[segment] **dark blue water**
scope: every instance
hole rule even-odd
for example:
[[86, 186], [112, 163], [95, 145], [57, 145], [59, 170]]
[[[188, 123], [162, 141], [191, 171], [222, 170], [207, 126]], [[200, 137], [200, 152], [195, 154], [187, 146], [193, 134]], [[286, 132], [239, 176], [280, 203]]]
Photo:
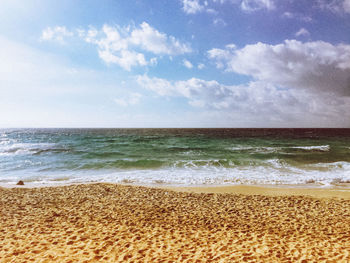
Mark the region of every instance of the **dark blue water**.
[[108, 182], [146, 184], [199, 185], [246, 184], [311, 184], [317, 186], [333, 185], [350, 182], [350, 129], [1, 129], [0, 134], [0, 184], [14, 184], [19, 180], [23, 180], [27, 183], [52, 184], [79, 182]]

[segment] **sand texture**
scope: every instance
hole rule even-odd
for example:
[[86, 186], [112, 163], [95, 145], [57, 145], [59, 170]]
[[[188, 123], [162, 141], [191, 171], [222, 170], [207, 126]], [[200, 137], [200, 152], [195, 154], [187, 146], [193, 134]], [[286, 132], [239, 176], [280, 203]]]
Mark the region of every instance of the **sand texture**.
[[325, 198], [320, 199], [301, 196], [274, 196], [177, 192], [168, 190], [106, 184], [92, 184], [59, 187], [24, 189], [16, 188], [10, 189], [0, 188], [0, 262], [175, 262], [350, 262], [350, 200]]

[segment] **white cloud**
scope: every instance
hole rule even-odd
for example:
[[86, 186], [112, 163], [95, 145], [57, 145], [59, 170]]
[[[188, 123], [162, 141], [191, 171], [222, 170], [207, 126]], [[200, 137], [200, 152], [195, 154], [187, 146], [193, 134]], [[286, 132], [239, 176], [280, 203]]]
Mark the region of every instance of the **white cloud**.
[[225, 47], [228, 49], [235, 49], [236, 47], [236, 45], [232, 43], [231, 44], [227, 44]]
[[150, 59], [150, 63], [148, 64], [153, 65], [157, 65], [158, 61], [159, 60], [155, 57], [154, 57]]
[[[100, 48], [101, 49], [106, 49], [114, 51], [126, 50], [128, 47], [128, 41], [126, 38], [122, 37], [119, 31], [123, 31], [124, 30], [117, 28], [119, 27], [113, 27], [105, 24], [102, 28], [102, 32], [100, 32], [93, 30], [89, 30], [88, 33], [87, 38], [87, 42], [96, 43]], [[99, 38], [98, 35], [103, 35], [104, 37]]]
[[204, 6], [200, 4], [199, 0], [182, 0], [183, 4], [183, 9], [185, 13], [190, 14], [195, 14], [204, 10]]
[[231, 50], [227, 49], [226, 50], [214, 48], [210, 50], [209, 49], [208, 54], [209, 58], [214, 59], [216, 64], [216, 67], [220, 69], [223, 69], [225, 66], [225, 64], [230, 57], [231, 59], [232, 55]]
[[273, 0], [242, 0], [241, 5], [242, 10], [249, 12], [251, 12], [263, 9], [271, 10], [275, 9], [275, 6]]
[[329, 10], [335, 13], [341, 13], [345, 12], [346, 13], [350, 13], [350, 0], [318, 0], [317, 3], [320, 8], [323, 9]]
[[81, 31], [81, 34], [78, 35], [87, 42], [90, 43], [96, 43], [95, 37], [96, 38], [99, 32], [96, 28], [90, 27], [90, 29], [86, 31], [84, 30]]
[[[183, 4], [183, 8], [182, 6], [183, 11], [187, 14], [195, 14], [203, 12], [205, 12], [212, 15], [217, 15], [219, 12], [215, 9], [211, 7], [208, 1], [202, 1], [202, 3], [201, 4], [201, 0], [181, 0]], [[221, 5], [224, 1], [220, 1]], [[216, 1], [212, 1], [215, 3], [216, 3]]]
[[193, 64], [189, 61], [186, 59], [184, 59], [183, 62], [183, 64], [186, 68], [191, 69], [193, 68]]
[[71, 37], [75, 34], [67, 29], [66, 27], [62, 26], [57, 26], [53, 28], [49, 27], [42, 31], [41, 40], [44, 41], [56, 41], [62, 44], [66, 43], [64, 41], [64, 39], [67, 37]]
[[313, 20], [310, 16], [302, 14], [296, 13], [286, 12], [285, 11], [282, 15], [283, 18], [294, 19], [295, 19], [305, 22], [311, 22]]
[[350, 98], [341, 98], [334, 96], [316, 96], [312, 93], [308, 91], [287, 89], [281, 89], [275, 86], [262, 81], [251, 82], [245, 85], [232, 86], [220, 84], [216, 81], [209, 81], [193, 78], [183, 81], [171, 81], [159, 78], [151, 78], [146, 75], [136, 77], [137, 81], [141, 87], [155, 92], [161, 96], [182, 97], [186, 99], [191, 106], [203, 110], [207, 110], [210, 114], [219, 113], [215, 115], [228, 121], [244, 120], [248, 123], [254, 123], [255, 126], [271, 125], [279, 126], [288, 124], [291, 126], [303, 126], [326, 125], [331, 123], [339, 125], [344, 125], [344, 123], [337, 122], [339, 115], [345, 114], [344, 118], [350, 118], [350, 113], [346, 110], [350, 103]]
[[284, 12], [282, 16], [286, 18], [294, 18], [295, 16], [293, 13], [289, 12]]
[[286, 40], [283, 44], [271, 45], [259, 43], [252, 45], [248, 45], [241, 49], [213, 49], [208, 52], [209, 58], [214, 60], [218, 68], [223, 68], [228, 71], [250, 76], [257, 80], [266, 82], [280, 87], [298, 89], [312, 89], [319, 92], [321, 91], [341, 95], [350, 95], [350, 45], [341, 44], [335, 45], [321, 41], [303, 43], [295, 40]]
[[199, 63], [197, 67], [199, 70], [200, 68], [200, 70], [205, 68], [205, 65], [203, 63]]
[[[228, 3], [234, 5], [239, 5], [242, 10], [246, 12], [254, 12], [260, 10], [273, 10], [276, 8], [274, 0], [212, 0], [210, 5], [208, 1], [204, 1], [202, 5], [201, 0], [181, 0], [183, 4], [183, 11], [187, 14], [196, 14], [201, 12], [205, 12], [213, 15], [217, 15], [220, 13], [212, 6], [218, 4], [222, 5]], [[221, 24], [226, 25], [223, 19], [218, 18], [213, 21], [214, 25]], [[286, 15], [291, 14], [290, 12]]]
[[131, 106], [135, 105], [139, 103], [142, 96], [140, 93], [132, 93], [128, 96], [114, 99], [115, 103], [119, 104], [118, 105], [126, 107], [127, 106]]
[[119, 29], [118, 27], [113, 27], [105, 24], [100, 32], [94, 28], [90, 28], [86, 33], [85, 37], [83, 37], [86, 42], [94, 44], [98, 46], [98, 54], [101, 59], [108, 64], [116, 64], [125, 69], [129, 71], [131, 70], [131, 67], [138, 66], [146, 66], [148, 63], [145, 58], [143, 54], [129, 49], [129, 44], [127, 38], [123, 37], [120, 33], [124, 33], [123, 29]]
[[191, 52], [191, 48], [188, 44], [182, 43], [174, 37], [158, 31], [147, 23], [143, 22], [138, 28], [126, 28], [112, 27], [105, 24], [100, 32], [93, 29], [88, 31], [85, 41], [98, 45], [98, 52], [101, 59], [108, 63], [113, 63], [117, 64], [123, 68], [130, 71], [132, 67], [138, 66], [155, 65], [157, 62], [157, 58], [153, 57], [147, 60], [144, 54], [136, 50], [142, 50], [157, 55], [177, 55]]
[[129, 71], [131, 70], [131, 67], [138, 66], [146, 66], [148, 63], [142, 53], [138, 53], [133, 51], [126, 50], [122, 50], [117, 54], [119, 55], [115, 55], [107, 49], [105, 50], [100, 50], [98, 51], [99, 57], [107, 63], [114, 63]]
[[168, 36], [164, 33], [161, 33], [152, 27], [148, 23], [144, 22], [140, 25], [140, 28], [136, 28], [131, 32], [130, 36], [127, 40], [129, 43], [140, 47], [144, 50], [151, 52], [155, 54], [160, 54], [175, 55], [187, 53], [191, 51], [191, 49], [188, 44], [181, 43], [180, 41], [176, 39], [172, 36]]
[[220, 18], [217, 18], [213, 20], [213, 24], [217, 26], [226, 26], [227, 25], [225, 21], [224, 20]]
[[287, 12], [284, 12], [282, 15], [283, 18], [294, 19], [295, 19], [305, 22], [311, 22], [312, 20], [313, 19], [309, 16], [303, 14]]
[[350, 13], [350, 0], [344, 0], [343, 5], [344, 11], [348, 13]]
[[[145, 54], [140, 51], [148, 52], [157, 55], [178, 55], [192, 52], [190, 45], [186, 43], [183, 43], [174, 37], [158, 31], [147, 23], [143, 22], [139, 27], [128, 27], [122, 28], [118, 26], [103, 25], [101, 30], [91, 27], [87, 30], [82, 29], [80, 28], [74, 31], [76, 32], [75, 36], [87, 42], [97, 46], [97, 50], [100, 58], [107, 63], [112, 64], [110, 63], [116, 64], [125, 69], [130, 71], [132, 67], [138, 66], [155, 65], [158, 59], [154, 57], [147, 59]], [[74, 36], [73, 31], [69, 31], [64, 27], [55, 27], [54, 29], [48, 28], [43, 31], [41, 39], [44, 40], [50, 40], [54, 39], [61, 42], [64, 42], [64, 37], [69, 37]]]
[[164, 79], [158, 78], [150, 78], [146, 75], [141, 75], [143, 76], [137, 76], [136, 80], [139, 85], [158, 94], [162, 96], [175, 96], [177, 93], [176, 89], [173, 86], [169, 81]]
[[[184, 81], [169, 81], [165, 79], [157, 78], [151, 78], [146, 75], [136, 77], [138, 84], [144, 88], [155, 92], [161, 96], [171, 96], [187, 98], [190, 105], [197, 107], [205, 107], [218, 110], [228, 110], [246, 107], [255, 107], [259, 101], [265, 103], [266, 98], [269, 102], [272, 99], [267, 97], [263, 99], [258, 88], [257, 92], [251, 92], [251, 90], [256, 84], [250, 84], [247, 86], [231, 86], [223, 85], [214, 80], [208, 81], [195, 78]], [[270, 89], [269, 93], [271, 94], [271, 87], [261, 87], [261, 89]], [[255, 102], [251, 103], [253, 99]]]
[[300, 30], [295, 33], [296, 38], [297, 37], [304, 36], [309, 36], [310, 34], [308, 30], [304, 28], [301, 28]]
[[179, 96], [184, 97], [190, 100], [190, 104], [198, 104], [200, 100], [202, 105], [210, 103], [212, 97], [214, 105], [216, 103], [214, 99], [216, 97], [225, 97], [224, 94], [226, 92], [227, 88], [223, 86], [221, 87], [219, 83], [215, 81], [207, 81], [194, 78], [190, 79], [186, 81], [180, 81], [172, 82], [165, 79], [157, 78], [151, 78], [146, 75], [138, 76], [137, 79], [138, 84], [144, 88], [151, 90], [155, 92], [161, 96]]
[[210, 14], [217, 15], [219, 12], [214, 9], [210, 8], [208, 8], [207, 7], [206, 12]]

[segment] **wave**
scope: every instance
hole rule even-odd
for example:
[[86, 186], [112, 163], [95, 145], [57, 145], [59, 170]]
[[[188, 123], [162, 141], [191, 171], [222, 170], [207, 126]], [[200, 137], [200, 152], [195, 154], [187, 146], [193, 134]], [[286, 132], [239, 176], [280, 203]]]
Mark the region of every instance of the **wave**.
[[7, 184], [15, 184], [18, 180], [22, 180], [26, 183], [33, 184], [53, 184], [99, 182], [126, 183], [149, 185], [157, 184], [174, 185], [218, 185], [251, 184], [295, 185], [304, 184], [321, 187], [350, 183], [350, 162], [340, 161], [342, 162], [322, 163], [310, 165], [299, 166], [294, 166], [278, 158], [251, 164], [243, 162], [233, 163], [226, 159], [206, 160], [183, 160], [171, 163], [169, 161], [149, 160], [125, 160], [113, 162], [104, 162], [100, 163], [88, 162], [77, 167], [59, 169], [50, 167], [46, 170], [41, 164], [35, 164], [42, 170], [26, 170], [26, 174], [21, 170], [3, 171], [0, 176], [0, 182]]
[[228, 150], [242, 152], [240, 151], [245, 151], [257, 153], [285, 153], [289, 151], [287, 150], [293, 149], [305, 151], [320, 152], [325, 152], [330, 151], [331, 147], [328, 145], [322, 145], [320, 146], [286, 146], [288, 147], [282, 146], [275, 146], [277, 147], [269, 146], [265, 146], [267, 147], [261, 146], [238, 146], [226, 148]]
[[328, 145], [323, 145], [319, 146], [299, 146], [289, 147], [293, 149], [298, 149], [306, 151], [313, 151], [326, 152], [330, 151], [331, 147]]
[[57, 148], [41, 149], [36, 148], [34, 149], [29, 150], [31, 151], [33, 155], [38, 155], [46, 153], [58, 153], [71, 152], [71, 149], [65, 148]]
[[21, 155], [28, 154], [37, 155], [48, 152], [57, 153], [70, 151], [66, 148], [58, 148], [52, 147], [56, 145], [53, 143], [13, 143], [15, 144], [5, 143], [7, 144], [3, 144], [0, 148], [0, 155]]
[[292, 167], [282, 162], [272, 161], [270, 166], [241, 167], [234, 167], [228, 168], [220, 166], [196, 167], [169, 167], [146, 169], [111, 169], [93, 170], [93, 169], [69, 171], [46, 171], [42, 173], [27, 174], [23, 175], [22, 173], [15, 176], [0, 177], [2, 183], [14, 184], [19, 180], [32, 183], [48, 184], [102, 182], [121, 183], [148, 185], [164, 184], [167, 185], [222, 185], [245, 184], [298, 185], [309, 185], [321, 187], [350, 183], [350, 163], [334, 164], [332, 169], [326, 171], [302, 167]]
[[181, 160], [175, 161], [172, 167], [179, 168], [212, 168], [223, 167], [227, 168], [235, 166], [234, 162], [226, 159], [215, 159], [207, 160], [203, 159], [201, 160]]
[[249, 150], [258, 151], [260, 150], [265, 151], [271, 151], [269, 150], [275, 151], [281, 149], [281, 147], [271, 147], [265, 146], [267, 147], [261, 146], [234, 146], [236, 147], [231, 147], [227, 148], [228, 150], [237, 151], [244, 151]]

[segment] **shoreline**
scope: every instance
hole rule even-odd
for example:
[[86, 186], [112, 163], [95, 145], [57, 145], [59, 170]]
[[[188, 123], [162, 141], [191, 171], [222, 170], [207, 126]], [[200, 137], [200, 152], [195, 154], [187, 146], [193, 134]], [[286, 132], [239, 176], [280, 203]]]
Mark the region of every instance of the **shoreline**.
[[17, 188], [21, 189], [52, 188], [79, 185], [92, 185], [97, 184], [116, 185], [136, 187], [144, 187], [154, 189], [161, 189], [170, 190], [178, 192], [195, 193], [206, 193], [229, 194], [257, 195], [276, 196], [307, 196], [317, 198], [337, 198], [350, 199], [350, 187], [344, 187], [344, 185], [331, 186], [323, 187], [312, 185], [258, 185], [213, 185], [189, 186], [155, 185], [145, 184], [141, 185], [135, 184], [126, 184], [103, 182], [86, 182], [84, 183], [70, 183], [57, 185], [53, 184], [44, 185], [40, 184], [10, 185], [0, 184], [0, 188], [11, 189]]

